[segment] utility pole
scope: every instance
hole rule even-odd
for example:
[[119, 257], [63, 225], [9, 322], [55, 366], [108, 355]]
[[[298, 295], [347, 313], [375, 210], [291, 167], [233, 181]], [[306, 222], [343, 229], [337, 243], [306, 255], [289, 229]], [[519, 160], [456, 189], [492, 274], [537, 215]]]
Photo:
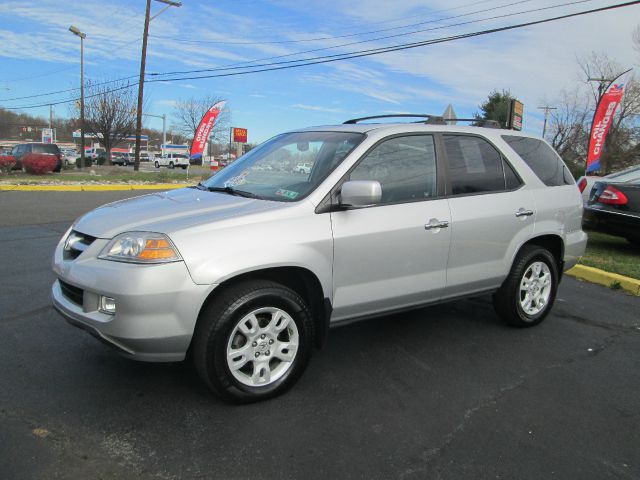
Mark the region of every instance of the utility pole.
[[542, 138], [544, 138], [546, 133], [546, 129], [549, 112], [552, 110], [557, 110], [557, 107], [551, 107], [548, 105], [544, 105], [546, 106], [541, 106], [537, 108], [543, 110], [544, 110], [544, 121], [543, 125]]
[[80, 103], [81, 142], [80, 163], [80, 167], [84, 168], [86, 164], [85, 159], [85, 129], [84, 106], [84, 87], [83, 48], [83, 41], [86, 37], [86, 34], [82, 32], [75, 26], [70, 26], [69, 29], [72, 33], [80, 38], [81, 54], [81, 83], [80, 90], [81, 94]]
[[138, 95], [136, 129], [135, 158], [134, 165], [134, 171], [138, 171], [140, 162], [141, 133], [142, 127], [142, 113], [143, 97], [144, 81], [146, 58], [147, 42], [149, 26], [150, 21], [171, 6], [179, 7], [183, 4], [170, 0], [155, 0], [157, 1], [166, 4], [167, 6], [152, 18], [150, 18], [151, 0], [146, 1], [145, 19], [143, 37], [138, 93]]

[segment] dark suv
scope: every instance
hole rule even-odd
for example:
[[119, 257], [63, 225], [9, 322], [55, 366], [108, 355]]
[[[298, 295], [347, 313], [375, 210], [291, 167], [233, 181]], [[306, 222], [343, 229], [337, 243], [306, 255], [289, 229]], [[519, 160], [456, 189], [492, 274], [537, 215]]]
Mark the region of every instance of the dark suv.
[[54, 155], [57, 160], [56, 166], [53, 172], [60, 172], [62, 165], [62, 155], [60, 149], [56, 144], [38, 143], [24, 143], [14, 146], [11, 155], [15, 158], [16, 162], [14, 169], [22, 169], [22, 160], [24, 156], [31, 153], [38, 154], [45, 154]]

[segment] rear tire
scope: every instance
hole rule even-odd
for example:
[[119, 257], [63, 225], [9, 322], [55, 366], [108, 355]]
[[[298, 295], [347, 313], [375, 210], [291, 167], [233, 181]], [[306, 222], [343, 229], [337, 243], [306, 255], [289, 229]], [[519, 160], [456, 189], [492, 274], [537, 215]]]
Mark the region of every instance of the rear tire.
[[169, 167], [170, 169], [174, 169], [175, 167], [174, 163], [173, 162], [169, 162]]
[[192, 346], [192, 357], [199, 375], [209, 388], [224, 399], [236, 403], [251, 403], [280, 395], [293, 386], [302, 374], [309, 361], [314, 343], [314, 326], [311, 313], [305, 302], [297, 293], [282, 285], [271, 281], [254, 280], [241, 283], [224, 290], [209, 303], [201, 313], [194, 334]]
[[525, 245], [517, 255], [508, 276], [500, 288], [493, 296], [493, 305], [498, 315], [510, 325], [518, 327], [530, 327], [538, 324], [543, 321], [551, 309], [555, 299], [558, 283], [558, 268], [557, 261], [551, 252], [539, 246], [533, 245]]

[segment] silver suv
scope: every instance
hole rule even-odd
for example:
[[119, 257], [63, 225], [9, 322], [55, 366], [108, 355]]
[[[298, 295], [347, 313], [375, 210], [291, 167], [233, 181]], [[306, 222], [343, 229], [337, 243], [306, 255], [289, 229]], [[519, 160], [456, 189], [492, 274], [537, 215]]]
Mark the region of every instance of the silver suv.
[[[549, 312], [563, 271], [575, 265], [584, 251], [587, 238], [581, 228], [582, 200], [573, 178], [557, 154], [543, 140], [508, 130], [435, 124], [366, 124], [352, 120], [343, 125], [310, 128], [275, 136], [198, 186], [111, 203], [88, 213], [75, 222], [56, 247], [53, 266], [57, 278], [52, 288], [53, 305], [70, 323], [83, 328], [131, 358], [147, 361], [179, 361], [190, 355], [203, 381], [215, 392], [235, 402], [248, 402], [275, 396], [292, 386], [304, 371], [313, 349], [325, 343], [330, 326], [471, 295], [492, 293], [497, 314], [513, 326], [528, 327], [540, 323]], [[308, 174], [263, 168], [277, 162], [314, 165]]]

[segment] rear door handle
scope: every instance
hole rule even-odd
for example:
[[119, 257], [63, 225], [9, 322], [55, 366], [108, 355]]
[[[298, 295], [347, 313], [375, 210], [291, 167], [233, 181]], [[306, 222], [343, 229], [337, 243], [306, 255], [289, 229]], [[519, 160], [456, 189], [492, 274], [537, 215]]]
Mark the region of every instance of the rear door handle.
[[520, 217], [531, 216], [534, 214], [533, 210], [523, 209], [525, 208], [520, 208], [515, 214], [516, 217]]
[[424, 226], [425, 230], [429, 230], [449, 227], [449, 222], [447, 221], [440, 221], [436, 219], [432, 219]]

